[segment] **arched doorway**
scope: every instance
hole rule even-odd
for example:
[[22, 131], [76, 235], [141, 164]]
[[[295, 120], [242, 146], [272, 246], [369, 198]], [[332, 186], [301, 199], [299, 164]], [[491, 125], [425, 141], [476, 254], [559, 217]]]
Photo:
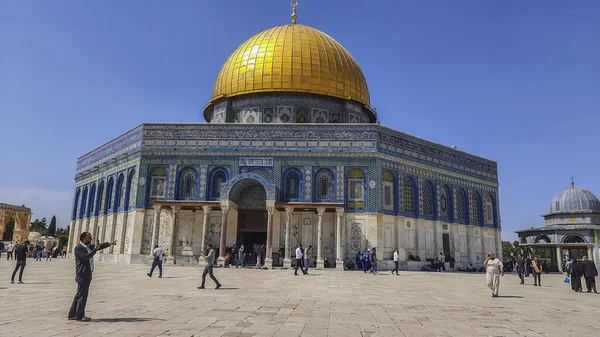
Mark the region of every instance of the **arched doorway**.
[[2, 241], [12, 241], [13, 237], [14, 230], [15, 226], [15, 222], [14, 218], [11, 217], [6, 224], [4, 228], [4, 232], [2, 237]]
[[268, 216], [266, 208], [266, 192], [263, 186], [257, 182], [250, 180], [251, 181], [242, 182], [238, 184], [236, 193], [231, 194], [232, 199], [238, 206], [238, 219], [236, 241], [236, 247], [244, 245], [246, 253], [252, 253], [251, 261], [256, 262], [256, 253], [267, 244], [267, 230]]
[[19, 206], [0, 203], [0, 237], [5, 241], [22, 242], [28, 239], [29, 233], [29, 226], [31, 219], [31, 210], [24, 206]]

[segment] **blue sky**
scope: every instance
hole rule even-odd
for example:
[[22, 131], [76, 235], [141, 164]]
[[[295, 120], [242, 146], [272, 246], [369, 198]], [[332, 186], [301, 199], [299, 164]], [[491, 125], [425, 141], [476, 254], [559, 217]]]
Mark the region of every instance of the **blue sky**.
[[[514, 229], [544, 224], [539, 215], [548, 211], [551, 198], [569, 184], [569, 176], [575, 176], [576, 184], [600, 195], [598, 126], [600, 121], [600, 1], [332, 1], [300, 0], [298, 22], [326, 32], [347, 48], [361, 66], [369, 85], [372, 103], [386, 126], [497, 161], [499, 169], [503, 239], [514, 239]], [[0, 132], [0, 201], [31, 205], [35, 217], [58, 215], [59, 225], [68, 225], [77, 157], [143, 122], [202, 122], [201, 110], [209, 98], [218, 69], [237, 45], [260, 30], [290, 21], [289, 0], [255, 1], [77, 1], [73, 0], [39, 1], [0, 1], [0, 114], [3, 128]]]

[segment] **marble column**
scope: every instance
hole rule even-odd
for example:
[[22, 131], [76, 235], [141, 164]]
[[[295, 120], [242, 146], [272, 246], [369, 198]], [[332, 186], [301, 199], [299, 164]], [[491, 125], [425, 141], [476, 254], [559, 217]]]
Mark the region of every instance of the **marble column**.
[[170, 251], [171, 249], [171, 254], [175, 261], [177, 243], [178, 221], [178, 213], [181, 208], [181, 206], [171, 206], [173, 214], [173, 226], [171, 244]]
[[344, 270], [343, 246], [342, 241], [343, 237], [342, 236], [342, 219], [344, 212], [344, 208], [336, 208], [336, 269], [340, 270]]
[[264, 264], [266, 268], [272, 269], [273, 265], [272, 254], [272, 248], [273, 226], [273, 217], [275, 210], [275, 206], [268, 206], [267, 209], [268, 216], [267, 229], [267, 233], [266, 254]]
[[593, 251], [592, 246], [588, 246], [587, 249], [587, 253], [588, 259], [593, 260]]
[[[210, 206], [204, 206], [202, 207], [203, 211], [203, 223], [201, 241], [201, 252], [205, 252], [206, 246], [206, 236], [207, 228], [209, 224], [209, 219], [210, 213], [212, 209]], [[206, 254], [208, 253], [207, 251]], [[205, 259], [200, 259], [203, 260]]]
[[557, 246], [556, 249], [556, 254], [557, 264], [559, 272], [563, 272], [562, 257], [562, 250], [560, 246]]
[[290, 234], [291, 220], [294, 209], [293, 207], [286, 207], [285, 209], [286, 213], [285, 236], [285, 244], [284, 263], [283, 267], [286, 268], [291, 268], [291, 261], [290, 254], [291, 250], [290, 243]]
[[159, 240], [160, 226], [160, 215], [162, 207], [161, 205], [153, 205], [154, 211], [155, 211], [154, 216], [154, 218], [152, 230], [152, 236], [151, 240], [150, 253], [152, 254], [156, 245], [158, 245]]
[[322, 221], [323, 215], [327, 209], [323, 208], [317, 208], [318, 219], [317, 226], [318, 226], [317, 231], [317, 268], [319, 269], [324, 267], [324, 262], [322, 253]]
[[227, 218], [228, 216], [229, 206], [223, 205], [221, 205], [221, 210], [222, 214], [221, 221], [221, 226], [219, 254], [219, 261], [224, 261], [225, 256], [226, 252], [226, 246], [227, 224]]

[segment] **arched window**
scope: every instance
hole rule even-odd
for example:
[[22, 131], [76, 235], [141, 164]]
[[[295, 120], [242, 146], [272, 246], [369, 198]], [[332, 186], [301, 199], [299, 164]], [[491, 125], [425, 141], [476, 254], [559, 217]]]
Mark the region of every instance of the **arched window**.
[[108, 181], [104, 207], [104, 214], [107, 214], [111, 206], [112, 202], [113, 193], [114, 185], [114, 181], [113, 177], [110, 177]]
[[360, 169], [356, 168], [351, 170], [347, 174], [347, 204], [348, 208], [357, 209], [361, 209], [365, 207], [365, 173]]
[[577, 234], [567, 234], [563, 239], [563, 243], [585, 243], [586, 241], [581, 235]]
[[539, 235], [534, 238], [534, 243], [550, 243], [552, 242], [549, 236], [545, 235]]
[[471, 195], [470, 201], [470, 205], [471, 219], [473, 223], [478, 224], [480, 223], [480, 207], [479, 196], [477, 192], [476, 192]]
[[284, 192], [283, 199], [287, 201], [301, 199], [300, 193], [301, 189], [300, 174], [296, 169], [288, 169], [284, 175]]
[[123, 190], [124, 182], [124, 176], [122, 173], [118, 175], [115, 193], [115, 197], [114, 204], [113, 212], [117, 212], [122, 205]]
[[209, 193], [209, 200], [216, 200], [220, 199], [221, 193], [221, 187], [227, 180], [227, 171], [223, 168], [215, 168], [211, 173]]
[[466, 213], [467, 215], [466, 206], [467, 206], [465, 194], [463, 190], [459, 190], [458, 192], [457, 190], [456, 203], [456, 219], [460, 221], [466, 221]]
[[104, 181], [101, 181], [99, 185], [99, 187], [96, 199], [96, 204], [94, 210], [95, 210], [94, 214], [95, 216], [99, 215], [100, 209], [101, 209], [103, 192], [104, 192]]
[[129, 206], [132, 204], [131, 195], [131, 191], [133, 179], [135, 175], [135, 170], [131, 170], [129, 173], [127, 180], [125, 192], [124, 205], [124, 210], [127, 211], [129, 210]]
[[410, 213], [414, 213], [414, 204], [415, 206], [414, 197], [414, 189], [413, 182], [410, 178], [406, 178], [404, 181], [403, 202], [403, 211], [406, 212]]
[[423, 214], [426, 215], [433, 216], [434, 212], [435, 205], [434, 204], [434, 190], [433, 186], [431, 182], [428, 181], [424, 183], [423, 190]]
[[74, 203], [72, 215], [72, 220], [76, 220], [77, 216], [77, 212], [79, 203], [79, 201], [81, 190], [79, 187], [76, 191]]
[[167, 174], [166, 170], [162, 167], [158, 167], [153, 169], [150, 173], [150, 199], [165, 199], [166, 195], [166, 182]]
[[96, 185], [97, 184], [93, 183], [91, 188], [90, 191], [88, 205], [88, 209], [86, 213], [86, 217], [90, 217], [91, 213], [92, 215], [93, 213], [95, 202], [96, 189]]
[[187, 168], [182, 171], [180, 175], [179, 188], [179, 199], [191, 199], [195, 197], [196, 183], [197, 178], [196, 171], [192, 168]]
[[333, 179], [333, 175], [329, 169], [321, 169], [316, 172], [314, 181], [315, 185], [314, 190], [314, 197], [315, 201], [331, 201], [333, 198], [333, 194], [332, 192], [333, 188], [332, 183]]
[[450, 196], [451, 196], [451, 192], [449, 186], [445, 186], [441, 189], [440, 194], [440, 216], [447, 219], [451, 219], [452, 215], [452, 207]]
[[88, 190], [88, 186], [84, 187], [84, 188], [81, 200], [81, 206], [79, 212], [79, 218], [83, 218], [86, 213], [85, 214], [87, 204]]
[[485, 224], [494, 224], [494, 214], [495, 210], [493, 197], [492, 196], [488, 194], [485, 201], [484, 208], [484, 214]]
[[383, 209], [390, 211], [395, 211], [394, 193], [395, 189], [395, 182], [394, 175], [390, 171], [386, 171], [383, 176], [383, 186], [382, 190], [383, 196]]

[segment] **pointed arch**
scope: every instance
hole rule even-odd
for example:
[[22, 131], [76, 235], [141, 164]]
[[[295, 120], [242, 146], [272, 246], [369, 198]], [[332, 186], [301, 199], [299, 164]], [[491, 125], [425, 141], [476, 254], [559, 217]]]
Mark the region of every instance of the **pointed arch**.
[[300, 200], [302, 188], [301, 175], [300, 171], [296, 168], [289, 168], [284, 172], [283, 179], [282, 199], [286, 201]]
[[346, 173], [347, 207], [351, 209], [365, 209], [366, 193], [365, 172], [358, 168], [354, 168]]
[[314, 201], [332, 201], [334, 197], [334, 177], [333, 173], [330, 169], [326, 168], [321, 168], [315, 172], [313, 182], [314, 182], [313, 191]]
[[72, 220], [76, 220], [77, 218], [77, 213], [79, 204], [79, 200], [81, 192], [81, 188], [77, 188], [76, 190], [75, 197], [72, 214]]
[[114, 183], [114, 179], [113, 177], [109, 177], [107, 185], [107, 190], [105, 198], [104, 210], [104, 214], [107, 214], [111, 207], [112, 202], [113, 198]]
[[81, 206], [79, 212], [79, 219], [84, 218], [85, 213], [87, 204], [88, 190], [88, 186], [85, 186], [83, 190], [83, 192], [81, 200]]
[[101, 210], [102, 201], [102, 197], [103, 195], [105, 183], [103, 179], [99, 184], [98, 192], [96, 198], [96, 204], [94, 210], [94, 215], [97, 216], [98, 216]]
[[209, 192], [208, 199], [211, 200], [219, 200], [221, 196], [221, 187], [227, 182], [228, 178], [228, 173], [226, 169], [222, 167], [215, 167], [211, 172], [209, 179], [209, 187], [208, 194]]
[[394, 174], [390, 171], [385, 171], [383, 175], [382, 186], [382, 199], [383, 209], [387, 211], [396, 212], [395, 192], [397, 188], [396, 187], [396, 180]]
[[190, 167], [185, 167], [187, 168], [182, 169], [179, 176], [178, 182], [178, 199], [182, 200], [193, 199], [196, 197], [197, 172], [194, 168]]

